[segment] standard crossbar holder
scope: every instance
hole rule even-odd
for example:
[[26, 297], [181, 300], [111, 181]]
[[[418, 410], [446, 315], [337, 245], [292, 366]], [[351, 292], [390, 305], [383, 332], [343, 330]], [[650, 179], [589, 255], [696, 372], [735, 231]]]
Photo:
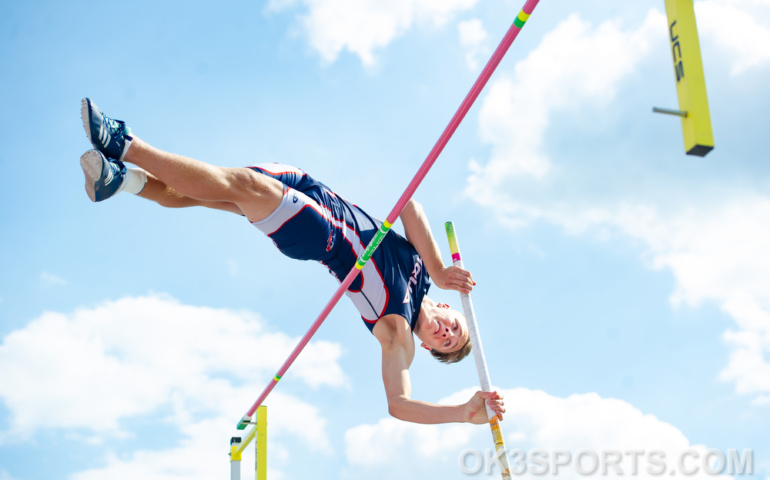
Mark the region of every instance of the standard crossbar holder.
[[249, 425], [256, 425], [256, 423], [253, 416], [245, 415], [239, 422], [237, 425], [237, 429], [239, 430], [243, 430]]
[[679, 110], [669, 109], [657, 107], [653, 107], [652, 111], [655, 113], [659, 113], [678, 116], [685, 118], [689, 117], [688, 116], [688, 112]]

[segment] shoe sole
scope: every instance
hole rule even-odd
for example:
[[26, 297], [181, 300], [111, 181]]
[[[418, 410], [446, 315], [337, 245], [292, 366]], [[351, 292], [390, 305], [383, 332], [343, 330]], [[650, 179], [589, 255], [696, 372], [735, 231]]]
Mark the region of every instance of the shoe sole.
[[95, 150], [90, 150], [81, 156], [80, 163], [85, 176], [85, 188], [88, 196], [92, 202], [96, 202], [95, 191], [95, 183], [100, 179], [103, 166], [103, 162], [102, 155]]
[[[87, 98], [81, 99], [81, 118], [85, 132], [89, 141], [96, 150], [102, 151], [105, 157], [112, 158], [112, 157], [102, 150], [107, 148], [100, 140], [98, 143], [93, 140], [90, 123], [90, 115], [91, 111], [90, 104]], [[133, 139], [130, 128], [126, 127], [123, 134], [124, 142], [124, 148], [117, 160], [122, 162], [127, 151], [128, 147]], [[104, 116], [103, 111], [100, 115]], [[107, 141], [110, 143], [111, 139]]]
[[81, 99], [81, 117], [85, 132], [89, 141], [92, 145], [94, 144], [91, 137], [90, 125], [88, 119], [90, 118], [89, 111], [88, 101], [85, 99]]

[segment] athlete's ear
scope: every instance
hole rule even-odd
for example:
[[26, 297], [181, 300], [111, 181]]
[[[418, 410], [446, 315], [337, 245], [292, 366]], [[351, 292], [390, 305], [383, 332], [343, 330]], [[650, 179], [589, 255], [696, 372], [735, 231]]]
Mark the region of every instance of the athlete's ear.
[[432, 349], [428, 346], [423, 342], [422, 341], [421, 346], [424, 348], [429, 351]]

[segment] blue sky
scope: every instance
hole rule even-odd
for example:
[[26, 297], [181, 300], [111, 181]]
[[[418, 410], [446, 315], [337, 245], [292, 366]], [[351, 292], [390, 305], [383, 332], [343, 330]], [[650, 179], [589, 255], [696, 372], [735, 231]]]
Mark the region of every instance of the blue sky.
[[[94, 206], [85, 195], [78, 157], [89, 148], [79, 116], [80, 98], [90, 96], [109, 114], [127, 121], [139, 136], [161, 148], [229, 167], [274, 160], [299, 166], [381, 219], [386, 217], [520, 9], [519, 2], [475, 0], [429, 1], [273, 0], [267, 3], [139, 2], [128, 4], [96, 2], [5, 2], [0, 5], [0, 421], [0, 480], [138, 478], [166, 480], [228, 478], [228, 444], [235, 425], [337, 287], [323, 267], [284, 259], [260, 233], [238, 216], [199, 209], [165, 210], [127, 193]], [[448, 263], [442, 223], [455, 221], [466, 265], [479, 283], [473, 294], [492, 380], [507, 396], [508, 415], [502, 425], [510, 449], [664, 451], [754, 449], [754, 479], [770, 479], [770, 193], [770, 164], [765, 160], [770, 61], [770, 3], [766, 0], [699, 0], [695, 2], [716, 147], [706, 158], [685, 156], [678, 119], [651, 114], [652, 106], [677, 106], [663, 2], [588, 0], [580, 3], [543, 0], [418, 192]], [[380, 377], [379, 346], [344, 299], [267, 401], [269, 412], [269, 476], [273, 478], [467, 478], [456, 463], [461, 450], [491, 447], [487, 426], [414, 426], [389, 418]], [[459, 404], [469, 398], [478, 379], [472, 361], [446, 367], [418, 352], [411, 371], [415, 399]], [[433, 288], [433, 298], [460, 306], [458, 295]], [[560, 477], [580, 478], [568, 469]]]

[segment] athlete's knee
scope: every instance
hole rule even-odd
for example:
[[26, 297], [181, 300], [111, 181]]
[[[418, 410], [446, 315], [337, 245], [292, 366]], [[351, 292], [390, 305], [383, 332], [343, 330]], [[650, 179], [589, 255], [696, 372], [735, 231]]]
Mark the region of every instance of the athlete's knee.
[[231, 168], [225, 170], [228, 185], [230, 190], [234, 196], [234, 201], [253, 201], [270, 200], [274, 201], [279, 200], [283, 196], [284, 185], [276, 179], [262, 174], [248, 168]]

